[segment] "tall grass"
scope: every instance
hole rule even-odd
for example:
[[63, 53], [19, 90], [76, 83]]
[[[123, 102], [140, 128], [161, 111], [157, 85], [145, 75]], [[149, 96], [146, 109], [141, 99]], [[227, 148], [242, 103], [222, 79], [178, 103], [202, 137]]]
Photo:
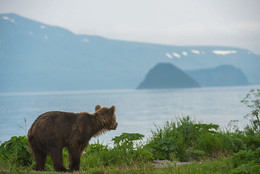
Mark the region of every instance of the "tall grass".
[[[81, 171], [100, 171], [101, 169], [115, 171], [130, 171], [143, 173], [147, 172], [151, 173], [156, 172], [165, 172], [165, 169], [153, 169], [149, 167], [151, 162], [155, 159], [166, 159], [174, 161], [198, 161], [211, 159], [218, 160], [222, 157], [229, 156], [227, 163], [222, 161], [207, 163], [195, 163], [190, 166], [166, 169], [166, 170], [176, 173], [198, 173], [208, 171], [210, 167], [214, 167], [216, 171], [227, 173], [239, 173], [254, 172], [259, 170], [260, 162], [260, 148], [259, 146], [260, 138], [258, 134], [248, 136], [244, 131], [225, 131], [219, 130], [219, 126], [214, 124], [207, 124], [197, 123], [188, 117], [179, 118], [174, 122], [167, 122], [161, 127], [157, 126], [152, 133], [152, 137], [146, 142], [142, 142], [143, 135], [136, 133], [125, 133], [114, 138], [112, 147], [97, 142], [88, 146], [82, 155], [81, 160]], [[26, 137], [12, 137], [10, 140], [1, 144], [0, 153], [0, 170], [8, 170], [13, 173], [21, 171], [30, 171], [33, 165], [32, 159], [27, 144]], [[67, 168], [69, 164], [68, 159], [68, 152], [64, 148], [63, 155], [63, 160]], [[49, 157], [45, 167], [46, 171], [53, 171], [53, 166]]]
[[98, 143], [90, 145], [89, 147], [82, 156], [82, 160], [81, 160], [83, 168], [87, 168], [92, 167], [90, 168], [109, 166], [118, 166], [123, 167], [132, 166], [138, 164], [142, 164], [153, 159], [153, 155], [150, 152], [143, 148], [143, 144], [141, 143], [135, 143], [135, 141], [141, 140], [144, 136], [140, 134], [136, 133], [124, 133], [112, 139], [114, 144], [113, 143], [113, 147], [108, 147], [107, 145], [103, 145]]
[[156, 130], [152, 132], [152, 137], [148, 141], [146, 147], [150, 152], [154, 153], [154, 157], [160, 159], [166, 159], [171, 160], [175, 158], [180, 161], [199, 160], [203, 158], [208, 157], [213, 158], [219, 156], [227, 156], [245, 147], [245, 145], [241, 139], [237, 135], [230, 132], [224, 132], [219, 130], [219, 126], [215, 124], [208, 124], [198, 123], [192, 120], [188, 117], [179, 118], [174, 122], [166, 122], [163, 127], [156, 126]]

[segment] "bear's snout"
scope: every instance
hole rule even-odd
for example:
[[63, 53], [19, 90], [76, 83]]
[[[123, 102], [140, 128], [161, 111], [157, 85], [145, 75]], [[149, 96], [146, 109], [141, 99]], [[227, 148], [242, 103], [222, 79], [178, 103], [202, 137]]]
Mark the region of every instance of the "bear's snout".
[[116, 129], [118, 125], [117, 121], [115, 125], [113, 128], [113, 130], [117, 130]]

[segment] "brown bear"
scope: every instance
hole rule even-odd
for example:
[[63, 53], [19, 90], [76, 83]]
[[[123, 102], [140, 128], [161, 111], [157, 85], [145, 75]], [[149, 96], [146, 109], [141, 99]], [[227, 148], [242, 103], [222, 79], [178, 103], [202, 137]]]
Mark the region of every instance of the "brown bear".
[[28, 132], [28, 142], [29, 146], [33, 153], [34, 159], [36, 163], [34, 169], [38, 171], [44, 170], [47, 155], [50, 155], [54, 165], [54, 169], [57, 171], [67, 171], [63, 164], [62, 151], [64, 147], [68, 149], [70, 166], [69, 164], [69, 172], [80, 170], [80, 157], [83, 151], [88, 145], [90, 139], [103, 133], [110, 130], [115, 130], [117, 126], [115, 111], [115, 106], [108, 108], [105, 107], [101, 108], [98, 104], [95, 108], [95, 113], [91, 114], [86, 112], [74, 113], [55, 111], [48, 112], [41, 115], [35, 120]]

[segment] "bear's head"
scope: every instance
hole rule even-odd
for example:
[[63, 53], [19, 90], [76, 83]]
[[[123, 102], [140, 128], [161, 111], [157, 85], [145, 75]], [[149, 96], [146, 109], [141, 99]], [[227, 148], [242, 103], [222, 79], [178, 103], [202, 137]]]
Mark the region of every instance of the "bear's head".
[[110, 130], [115, 130], [117, 128], [118, 124], [116, 121], [115, 106], [112, 106], [109, 110], [108, 115], [111, 119], [111, 123], [113, 123], [107, 128]]
[[95, 108], [96, 113], [99, 117], [100, 115], [100, 122], [102, 122], [101, 125], [102, 123], [105, 127], [104, 128], [108, 130], [115, 130], [117, 127], [118, 123], [116, 121], [115, 106], [110, 107], [112, 108], [102, 107], [102, 109], [100, 105], [97, 105]]

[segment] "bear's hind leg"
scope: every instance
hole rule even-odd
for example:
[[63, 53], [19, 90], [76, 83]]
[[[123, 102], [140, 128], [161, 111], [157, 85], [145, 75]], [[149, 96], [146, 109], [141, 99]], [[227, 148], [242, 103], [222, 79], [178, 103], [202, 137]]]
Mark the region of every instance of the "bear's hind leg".
[[62, 148], [56, 149], [57, 148], [51, 150], [51, 159], [52, 159], [55, 171], [62, 171], [66, 172], [67, 171], [63, 164], [62, 152]]
[[45, 167], [45, 165], [47, 154], [43, 152], [39, 151], [34, 151], [34, 158], [36, 163], [34, 167], [34, 170], [39, 171], [43, 171]]

